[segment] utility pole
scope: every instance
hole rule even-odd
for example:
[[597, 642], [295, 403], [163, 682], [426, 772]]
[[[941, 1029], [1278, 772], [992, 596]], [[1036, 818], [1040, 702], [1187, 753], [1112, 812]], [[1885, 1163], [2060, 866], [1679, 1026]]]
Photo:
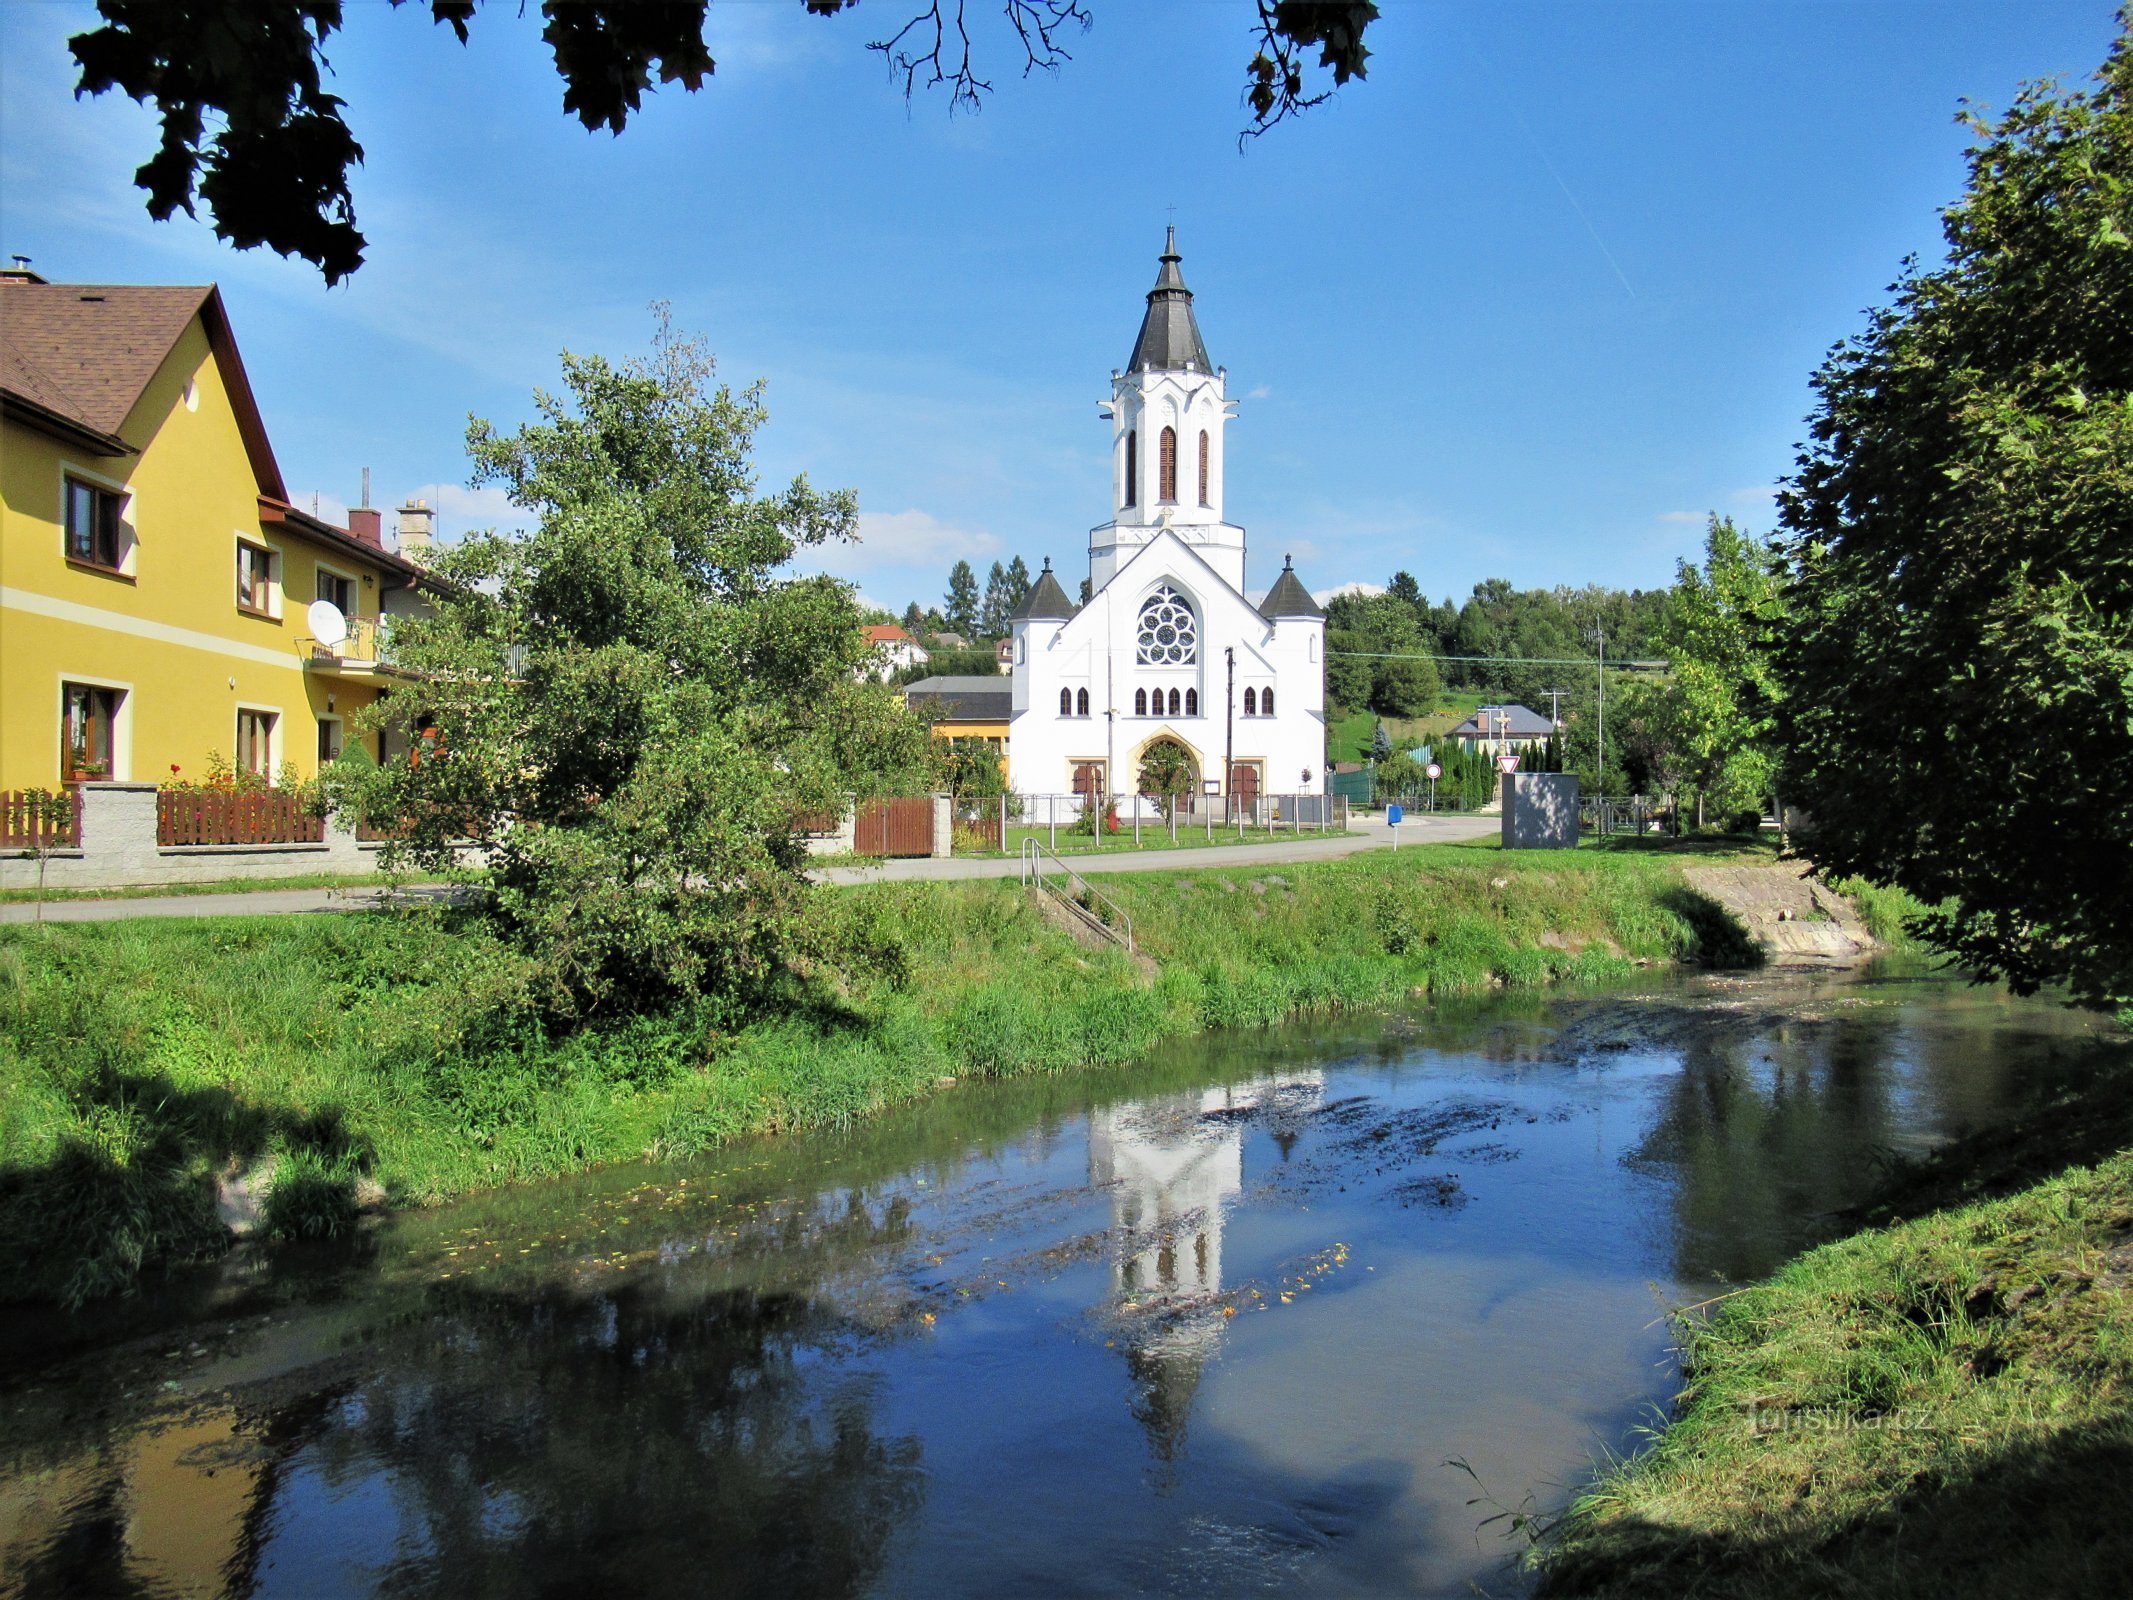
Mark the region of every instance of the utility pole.
[[1598, 754], [1597, 780], [1600, 793], [1604, 797], [1606, 785], [1605, 762], [1605, 726], [1604, 722], [1605, 700], [1604, 622], [1596, 619], [1595, 630], [1598, 646], [1598, 668], [1599, 672], [1597, 730]]
[[1570, 691], [1560, 688], [1550, 688], [1544, 691], [1551, 699], [1551, 726], [1560, 730], [1561, 723], [1559, 708], [1560, 699]]
[[1234, 647], [1227, 647], [1225, 651], [1227, 674], [1225, 718], [1225, 763], [1221, 787], [1229, 812], [1234, 812], [1233, 797], [1231, 793], [1234, 771]]

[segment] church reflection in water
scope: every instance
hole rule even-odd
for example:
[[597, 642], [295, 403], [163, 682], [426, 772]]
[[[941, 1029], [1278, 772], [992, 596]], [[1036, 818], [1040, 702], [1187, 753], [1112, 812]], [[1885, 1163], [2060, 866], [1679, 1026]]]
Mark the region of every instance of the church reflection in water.
[[1308, 1115], [1323, 1099], [1323, 1073], [1304, 1071], [1154, 1100], [1125, 1102], [1092, 1113], [1089, 1128], [1090, 1184], [1109, 1194], [1112, 1217], [1112, 1310], [1120, 1318], [1120, 1341], [1137, 1388], [1133, 1406], [1159, 1461], [1172, 1462], [1181, 1450], [1190, 1407], [1207, 1362], [1217, 1353], [1226, 1320], [1222, 1250], [1227, 1210], [1243, 1187], [1245, 1137], [1255, 1125], [1270, 1136], [1285, 1162]]

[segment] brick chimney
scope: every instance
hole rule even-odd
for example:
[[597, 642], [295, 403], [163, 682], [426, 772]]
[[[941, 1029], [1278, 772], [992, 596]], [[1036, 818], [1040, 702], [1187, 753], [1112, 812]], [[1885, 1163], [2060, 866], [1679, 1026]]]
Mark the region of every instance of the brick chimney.
[[382, 513], [373, 507], [351, 508], [348, 514], [350, 534], [363, 542], [382, 549]]

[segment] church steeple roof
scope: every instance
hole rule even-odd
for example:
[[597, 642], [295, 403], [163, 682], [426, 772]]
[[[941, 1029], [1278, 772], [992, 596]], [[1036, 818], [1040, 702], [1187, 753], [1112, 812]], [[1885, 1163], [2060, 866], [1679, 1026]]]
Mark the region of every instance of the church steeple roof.
[[1270, 620], [1292, 617], [1322, 618], [1326, 615], [1295, 575], [1291, 564], [1285, 560], [1285, 565], [1282, 573], [1261, 603], [1259, 609], [1262, 616]]
[[1011, 620], [1071, 620], [1077, 610], [1052, 574], [1049, 558], [1046, 558], [1042, 572], [1023, 600], [1013, 611]]
[[1175, 226], [1169, 227], [1157, 282], [1147, 295], [1147, 308], [1127, 370], [1192, 370], [1209, 373], [1213, 370], [1192, 309], [1192, 292], [1186, 287], [1179, 268], [1181, 258], [1175, 247]]

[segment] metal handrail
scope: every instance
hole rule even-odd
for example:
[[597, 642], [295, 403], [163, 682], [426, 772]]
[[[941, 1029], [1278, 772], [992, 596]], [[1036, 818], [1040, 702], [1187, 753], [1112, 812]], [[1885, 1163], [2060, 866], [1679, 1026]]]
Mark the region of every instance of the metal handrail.
[[1048, 855], [1056, 863], [1061, 874], [1088, 895], [1103, 902], [1123, 926], [1126, 951], [1133, 954], [1136, 949], [1131, 916], [1117, 902], [1090, 883], [1040, 840], [1032, 837], [1024, 839], [1021, 853], [1022, 873], [1021, 881], [1026, 886], [1044, 887], [1041, 857]]

